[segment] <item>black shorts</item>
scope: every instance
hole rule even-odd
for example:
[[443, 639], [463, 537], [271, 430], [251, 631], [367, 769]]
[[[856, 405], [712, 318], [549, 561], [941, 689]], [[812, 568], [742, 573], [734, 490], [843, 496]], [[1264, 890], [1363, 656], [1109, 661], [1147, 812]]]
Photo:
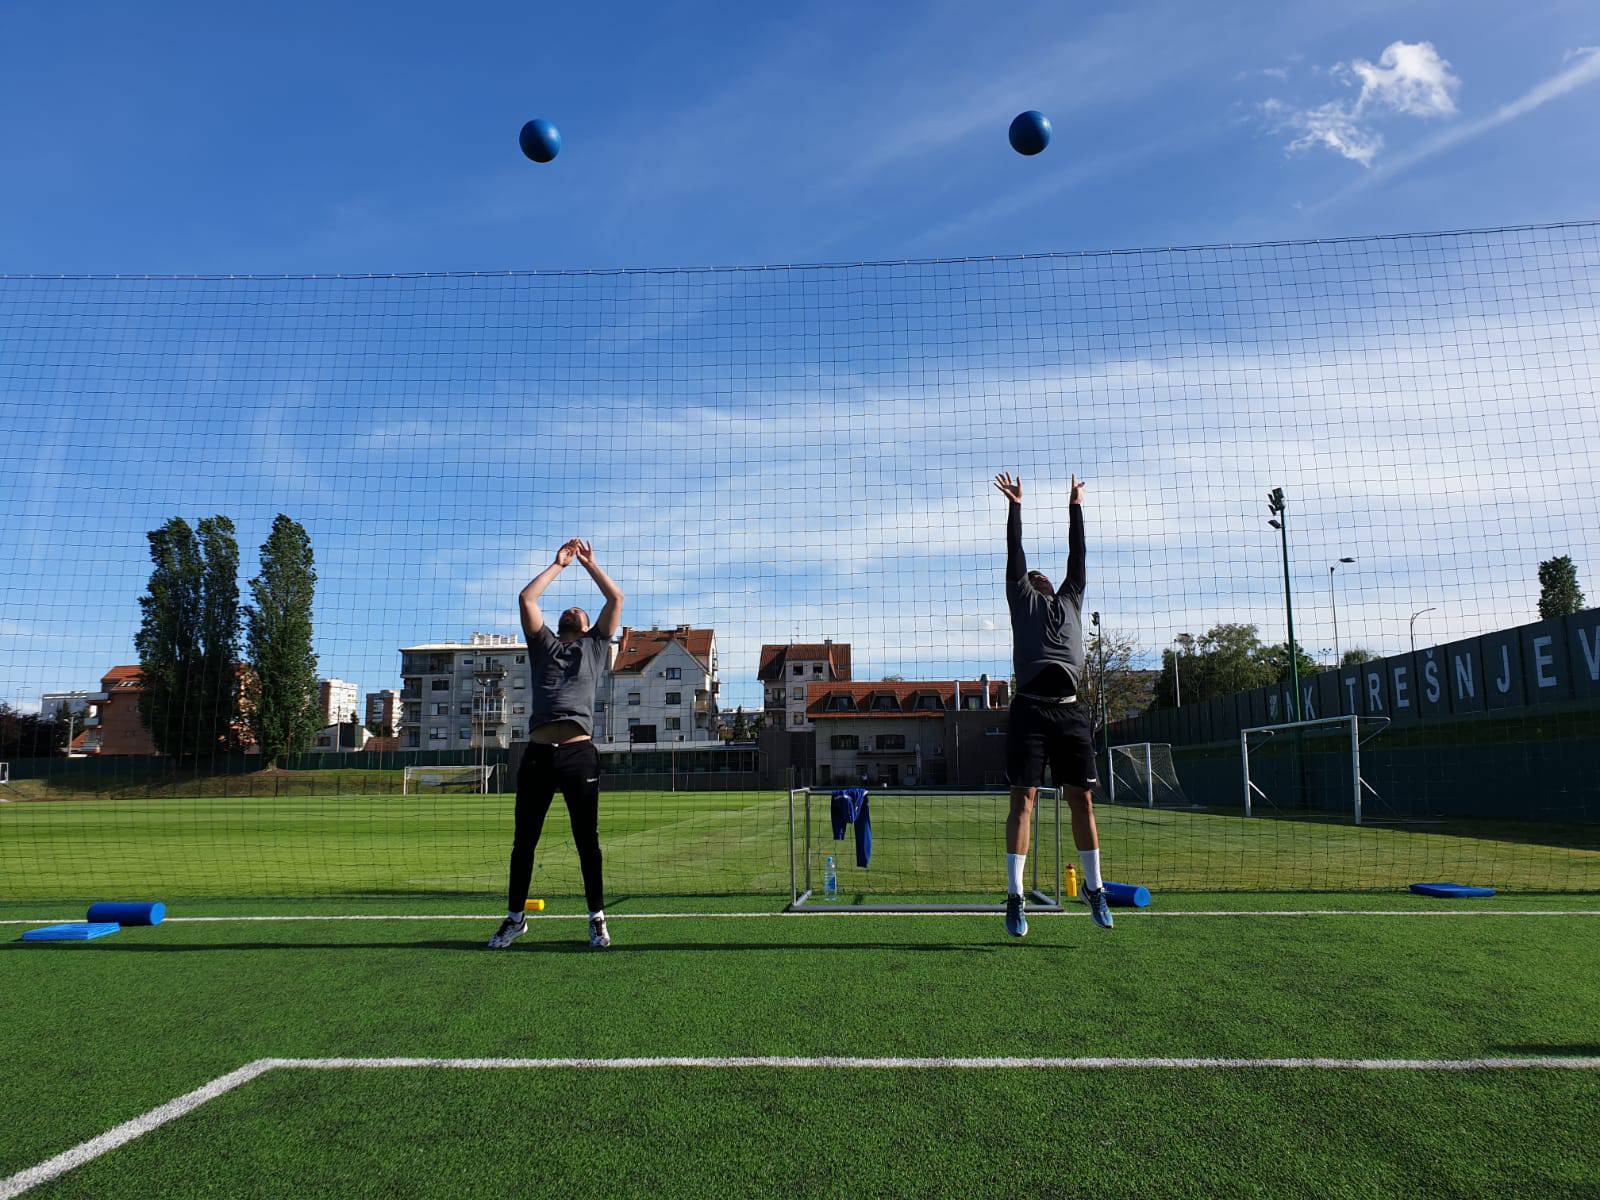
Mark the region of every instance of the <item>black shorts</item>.
[[1067, 704], [1047, 704], [1034, 701], [1025, 696], [1016, 696], [1009, 709], [1006, 751], [1008, 783], [1014, 789], [1045, 786], [1045, 766], [1049, 766], [1053, 785], [1087, 789], [1098, 782], [1090, 721], [1086, 709], [1078, 702]]

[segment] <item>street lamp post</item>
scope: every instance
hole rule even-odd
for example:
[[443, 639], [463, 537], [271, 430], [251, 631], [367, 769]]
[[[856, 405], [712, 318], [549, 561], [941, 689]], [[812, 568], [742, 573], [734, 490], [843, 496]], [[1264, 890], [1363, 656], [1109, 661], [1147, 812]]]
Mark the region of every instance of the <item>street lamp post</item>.
[[1191, 634], [1181, 633], [1173, 640], [1176, 647], [1173, 657], [1175, 697], [1175, 707], [1181, 708], [1181, 686], [1180, 661], [1182, 650], [1187, 646], [1192, 644], [1193, 638]]
[[1352, 557], [1341, 557], [1338, 562], [1329, 566], [1330, 601], [1332, 608], [1334, 643], [1334, 664], [1336, 668], [1340, 665], [1341, 659], [1338, 627], [1336, 595], [1334, 587], [1334, 575], [1337, 565], [1344, 564], [1352, 564], [1357, 560]]
[[1282, 487], [1277, 487], [1268, 493], [1269, 509], [1272, 516], [1268, 523], [1280, 532], [1282, 549], [1288, 641], [1287, 645], [1293, 694], [1291, 704], [1292, 719], [1298, 722], [1301, 718], [1301, 699], [1298, 666], [1298, 656], [1293, 623], [1285, 496]]
[[1420, 616], [1433, 611], [1437, 611], [1436, 607], [1428, 607], [1413, 613], [1410, 619], [1410, 647], [1413, 654], [1415, 650], [1415, 625], [1416, 621]]

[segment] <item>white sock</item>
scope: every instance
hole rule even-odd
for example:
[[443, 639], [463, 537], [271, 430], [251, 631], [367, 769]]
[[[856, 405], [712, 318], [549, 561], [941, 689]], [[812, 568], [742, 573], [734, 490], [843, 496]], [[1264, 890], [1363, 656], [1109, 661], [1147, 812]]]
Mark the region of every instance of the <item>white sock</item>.
[[1007, 853], [1008, 894], [1019, 895], [1023, 894], [1023, 877], [1026, 854]]
[[520, 910], [516, 911], [508, 911], [508, 919], [519, 923], [525, 919], [524, 912]]
[[1091, 891], [1099, 890], [1103, 885], [1100, 864], [1100, 853], [1098, 849], [1079, 851], [1080, 860], [1082, 867], [1084, 886]]
[[599, 919], [600, 920], [605, 920], [605, 915], [603, 909], [591, 911], [589, 914], [591, 920]]

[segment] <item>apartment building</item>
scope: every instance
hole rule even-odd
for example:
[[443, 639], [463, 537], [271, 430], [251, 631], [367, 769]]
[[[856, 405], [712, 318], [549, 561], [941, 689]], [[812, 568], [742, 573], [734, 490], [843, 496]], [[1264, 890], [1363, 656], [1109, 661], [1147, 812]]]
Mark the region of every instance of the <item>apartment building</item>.
[[505, 748], [528, 734], [528, 702], [531, 673], [526, 645], [518, 636], [474, 632], [467, 641], [428, 643], [401, 648], [400, 720], [396, 727], [401, 749], [460, 750], [483, 746]]
[[716, 737], [717, 695], [720, 689], [715, 631], [682, 625], [669, 629], [623, 629], [614, 662], [603, 681], [596, 711], [596, 738], [603, 742], [636, 742], [653, 743], [714, 741]]
[[1004, 783], [1004, 745], [1009, 687], [984, 676], [975, 681], [897, 681], [815, 684], [808, 689], [808, 716], [815, 724], [815, 783], [821, 785], [850, 783], [895, 787], [939, 786], [996, 787]]
[[799, 733], [811, 732], [814, 728], [807, 709], [806, 688], [813, 684], [849, 682], [851, 678], [851, 645], [826, 639], [820, 643], [796, 643], [785, 645], [762, 645], [758, 668], [758, 680], [763, 684], [763, 703], [767, 728]]
[[327, 678], [318, 680], [318, 697], [320, 721], [325, 726], [347, 722], [353, 713], [357, 713], [358, 691], [356, 684], [334, 678]]

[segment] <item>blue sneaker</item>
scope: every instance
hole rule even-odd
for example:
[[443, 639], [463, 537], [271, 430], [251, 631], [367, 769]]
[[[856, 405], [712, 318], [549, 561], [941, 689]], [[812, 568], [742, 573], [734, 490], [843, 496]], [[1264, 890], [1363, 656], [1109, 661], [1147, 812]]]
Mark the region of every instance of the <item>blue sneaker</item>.
[[1023, 896], [1016, 894], [1009, 894], [1006, 901], [1005, 920], [1006, 931], [1014, 937], [1022, 937], [1027, 934], [1028, 926], [1025, 915], [1024, 900]]
[[1081, 897], [1089, 909], [1094, 923], [1104, 929], [1111, 929], [1114, 924], [1104, 889], [1089, 890], [1085, 884], [1080, 884]]

